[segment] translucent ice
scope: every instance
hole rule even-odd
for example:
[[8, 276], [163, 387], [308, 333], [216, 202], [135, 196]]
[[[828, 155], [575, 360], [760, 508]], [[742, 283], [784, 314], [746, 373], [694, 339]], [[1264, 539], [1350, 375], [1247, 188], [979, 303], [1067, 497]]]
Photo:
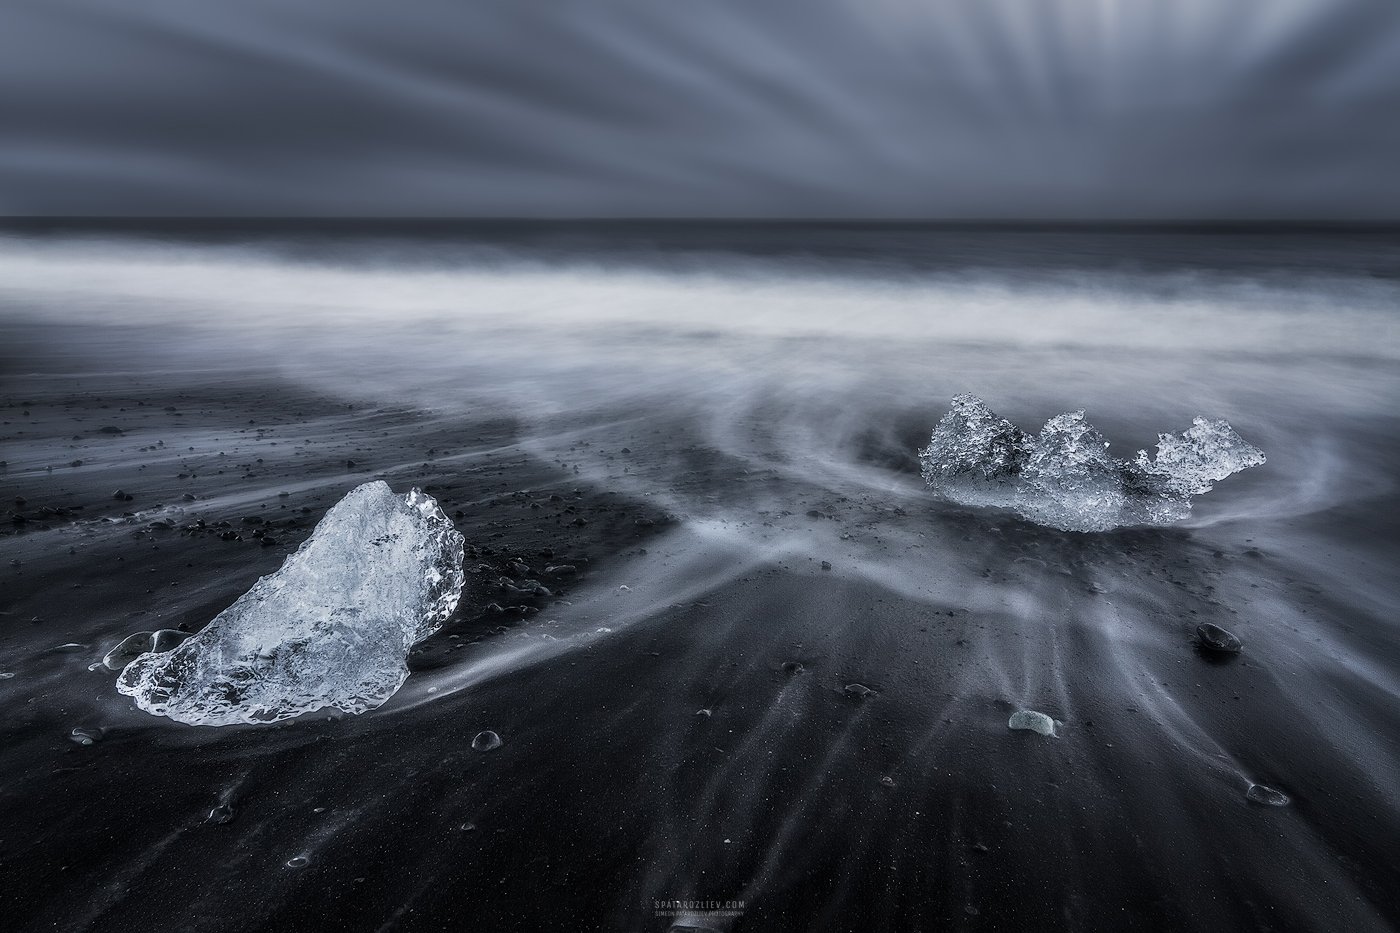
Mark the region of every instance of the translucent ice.
[[1030, 439], [1015, 425], [993, 414], [981, 400], [972, 395], [958, 395], [953, 400], [951, 410], [943, 416], [933, 433], [929, 447], [919, 453], [923, 476], [928, 484], [959, 502], [972, 505], [1002, 505], [1014, 494], [1021, 473], [1029, 459]]
[[1263, 453], [1240, 437], [1226, 422], [1195, 418], [1192, 427], [1180, 435], [1160, 434], [1155, 458], [1140, 450], [1132, 462], [1111, 457], [1106, 439], [1086, 421], [1083, 410], [1050, 418], [1038, 435], [1032, 437], [990, 411], [982, 400], [970, 395], [958, 395], [933, 432], [929, 445], [919, 452], [924, 480], [941, 496], [964, 505], [1009, 508], [1031, 521], [1068, 531], [1101, 531], [1132, 524], [1167, 524], [1190, 515], [1192, 496], [1209, 491], [1217, 480], [1266, 461]]
[[1250, 784], [1245, 795], [1251, 801], [1271, 806], [1287, 806], [1290, 802], [1290, 798], [1282, 792], [1266, 785], [1258, 784]]
[[456, 607], [463, 584], [463, 539], [432, 498], [417, 489], [396, 496], [383, 481], [359, 485], [329, 510], [307, 541], [275, 573], [263, 578], [198, 634], [165, 653], [143, 653], [123, 669], [117, 686], [144, 710], [189, 724], [218, 725], [276, 722], [324, 707], [356, 714], [380, 705], [396, 692], [407, 677], [406, 656], [411, 645], [435, 631]]

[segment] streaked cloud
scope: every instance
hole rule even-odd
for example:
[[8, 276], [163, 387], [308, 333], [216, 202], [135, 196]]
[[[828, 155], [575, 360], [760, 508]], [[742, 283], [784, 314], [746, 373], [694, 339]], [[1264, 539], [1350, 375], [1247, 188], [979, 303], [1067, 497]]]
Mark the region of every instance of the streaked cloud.
[[1400, 208], [1400, 4], [1388, 0], [714, 0], [701, 3], [417, 0], [409, 5], [349, 0], [240, 0], [13, 0], [0, 35], [0, 208], [7, 213], [657, 216], [1138, 217], [1396, 217]]

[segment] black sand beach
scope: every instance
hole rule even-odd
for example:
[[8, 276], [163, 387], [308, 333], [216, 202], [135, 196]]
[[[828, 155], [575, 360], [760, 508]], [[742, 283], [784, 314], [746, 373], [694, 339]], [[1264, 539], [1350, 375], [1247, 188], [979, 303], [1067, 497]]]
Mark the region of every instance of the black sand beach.
[[[9, 519], [0, 542], [0, 781], [0, 915], [7, 930], [266, 930], [1388, 930], [1400, 926], [1400, 511], [1396, 485], [1400, 242], [1389, 232], [928, 231], [915, 228], [520, 228], [462, 231], [203, 228], [12, 231], [0, 241], [0, 483]], [[467, 540], [467, 585], [455, 616], [410, 656], [411, 678], [385, 706], [360, 716], [310, 715], [273, 726], [190, 727], [138, 711], [97, 661], [131, 631], [202, 626], [294, 551], [342, 494], [372, 478], [433, 494]], [[975, 391], [1024, 427], [1081, 407], [1125, 455], [1200, 414], [1224, 418], [1269, 455], [1268, 465], [1222, 482], [1183, 524], [1080, 534], [939, 501], [922, 486], [915, 454], [954, 393]], [[1197, 651], [1193, 631], [1209, 621], [1240, 636], [1244, 652], [1221, 661]], [[1062, 723], [1055, 738], [1006, 728], [1015, 709], [1039, 709]], [[1246, 799], [1251, 783], [1284, 791], [1282, 808]], [[504, 741], [489, 753], [470, 745], [487, 728]], [[516, 593], [521, 579], [538, 579], [549, 595]]]

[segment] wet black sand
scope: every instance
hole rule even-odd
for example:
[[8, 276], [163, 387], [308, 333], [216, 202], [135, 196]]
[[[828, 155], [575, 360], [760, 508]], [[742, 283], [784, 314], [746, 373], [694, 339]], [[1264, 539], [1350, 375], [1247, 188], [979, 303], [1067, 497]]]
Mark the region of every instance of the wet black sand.
[[[378, 384], [291, 377], [284, 354], [209, 353], [210, 340], [169, 341], [150, 329], [45, 324], [13, 317], [4, 324], [0, 483], [7, 511], [0, 609], [0, 771], [0, 918], [12, 930], [667, 930], [675, 921], [659, 901], [743, 902], [702, 922], [717, 930], [1386, 930], [1400, 925], [1400, 647], [1397, 641], [1395, 415], [1339, 410], [1326, 438], [1366, 492], [1266, 514], [1252, 504], [1288, 494], [1308, 455], [1279, 452], [1280, 413], [1236, 426], [1267, 443], [1272, 465], [1217, 492], [1219, 515], [1180, 527], [1072, 535], [934, 502], [920, 492], [913, 453], [938, 411], [895, 393], [768, 395], [725, 414], [660, 392], [644, 402], [596, 396], [529, 419], [501, 404], [489, 379], [461, 373], [454, 407], [413, 404]], [[381, 709], [359, 717], [313, 716], [271, 727], [195, 729], [137, 712], [94, 661], [132, 630], [202, 625], [290, 553], [343, 492], [375, 476], [433, 493], [469, 542], [467, 591], [454, 619], [414, 653], [408, 685]], [[1242, 637], [1245, 652], [1222, 663], [1196, 651], [1192, 632], [1212, 621]], [[1064, 723], [1056, 739], [1006, 729], [1011, 711], [1038, 708]], [[1245, 799], [1251, 781], [1282, 789], [1292, 802], [1275, 809]], [[515, 595], [501, 578], [542, 580], [551, 596]], [[473, 752], [471, 738], [485, 728], [502, 735], [501, 749]], [[813, 423], [832, 430], [830, 445], [797, 443]], [[92, 746], [70, 740], [75, 726], [104, 730]]]

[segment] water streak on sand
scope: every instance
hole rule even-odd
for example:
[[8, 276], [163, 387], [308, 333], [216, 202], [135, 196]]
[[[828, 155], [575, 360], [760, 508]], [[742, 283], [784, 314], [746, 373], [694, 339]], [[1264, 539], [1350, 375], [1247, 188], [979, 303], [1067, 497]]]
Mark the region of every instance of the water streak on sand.
[[[319, 515], [351, 484], [382, 476], [396, 489], [430, 480], [473, 544], [536, 573], [566, 559], [583, 519], [597, 563], [581, 563], [564, 599], [541, 598], [539, 615], [490, 615], [496, 572], [469, 573], [466, 593], [480, 613], [392, 699], [372, 713], [219, 739], [134, 722], [74, 675], [91, 660], [39, 652], [64, 640], [95, 647], [172, 622], [109, 614], [25, 643], [0, 690], [46, 691], [132, 731], [93, 747], [114, 760], [143, 742], [218, 779], [189, 808], [200, 820], [229, 793], [228, 761], [239, 761], [237, 818], [223, 827], [256, 848], [276, 839], [269, 869], [285, 893], [287, 859], [307, 857], [306, 878], [341, 859], [407, 875], [367, 904], [371, 916], [443, 919], [457, 872], [481, 864], [474, 895], [509, 887], [509, 910], [547, 909], [508, 876], [495, 829], [532, 833], [526, 845], [551, 871], [590, 863], [604, 902], [572, 906], [636, 928], [638, 907], [657, 898], [744, 897], [759, 928], [815, 929], [860, 914], [872, 923], [932, 928], [975, 909], [1005, 925], [1107, 927], [1118, 917], [1191, 929], [1287, 921], [1301, 928], [1383, 929], [1400, 917], [1387, 877], [1400, 822], [1393, 507], [1400, 284], [1330, 262], [1282, 262], [1247, 274], [1210, 265], [1222, 244], [1191, 245], [1202, 267], [931, 268], [879, 264], [858, 269], [801, 257], [583, 254], [563, 263], [527, 251], [424, 245], [418, 261], [387, 265], [366, 245], [7, 239], [0, 250], [0, 307], [35, 355], [10, 371], [66, 418], [61, 401], [86, 389], [74, 360], [108, 355], [102, 368], [162, 373], [171, 384], [206, 381], [186, 412], [125, 414], [126, 436], [93, 435], [105, 412], [74, 408], [87, 421], [7, 450], [6, 484], [100, 489], [187, 470], [199, 496], [12, 539], [23, 567], [54, 568], [70, 545], [109, 555], [159, 517], [181, 521], [266, 507], [280, 492]], [[932, 498], [921, 481], [915, 451], [953, 394], [969, 390], [1021, 425], [1085, 406], [1117, 448], [1150, 447], [1156, 431], [1200, 413], [1227, 419], [1269, 462], [1220, 486], [1180, 526], [1069, 534]], [[186, 617], [205, 621], [251, 584], [249, 560], [205, 566], [168, 597]], [[234, 425], [217, 408], [234, 388], [273, 379], [335, 401], [269, 403], [266, 423]], [[276, 801], [341, 795], [346, 815], [283, 827]], [[1237, 656], [1204, 657], [1192, 641], [1212, 621], [1242, 638]], [[424, 851], [373, 862], [394, 827], [424, 824]], [[1055, 741], [1006, 728], [1017, 709], [1060, 721]], [[149, 863], [184, 854], [179, 835], [155, 835]], [[1289, 806], [1251, 806], [1250, 785], [1276, 787]], [[296, 896], [272, 893], [256, 909], [283, 920]], [[504, 742], [489, 755], [471, 751], [473, 736], [495, 730]], [[139, 376], [97, 379], [114, 397]], [[157, 607], [142, 586], [123, 611]], [[88, 568], [92, 586], [112, 585], [111, 568]]]

